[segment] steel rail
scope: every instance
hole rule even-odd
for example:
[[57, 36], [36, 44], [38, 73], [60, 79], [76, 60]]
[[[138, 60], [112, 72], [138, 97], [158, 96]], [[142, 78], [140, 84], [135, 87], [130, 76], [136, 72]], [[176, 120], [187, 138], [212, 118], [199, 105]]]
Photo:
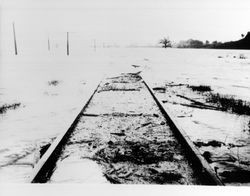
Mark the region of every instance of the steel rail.
[[70, 136], [78, 122], [81, 116], [85, 110], [88, 106], [94, 95], [99, 87], [101, 83], [101, 81], [97, 86], [96, 88], [75, 119], [69, 128], [64, 132], [57, 137], [56, 138], [52, 143], [45, 153], [35, 166], [29, 180], [30, 183], [43, 183], [47, 182], [47, 181], [51, 175], [55, 166], [55, 164], [69, 136]]
[[181, 140], [183, 145], [185, 145], [187, 149], [185, 149], [187, 152], [190, 158], [194, 164], [196, 168], [204, 177], [208, 185], [220, 185], [220, 186], [224, 185], [222, 181], [220, 179], [216, 174], [214, 170], [210, 167], [209, 163], [204, 159], [199, 150], [195, 147], [193, 143], [182, 127], [181, 127], [176, 119], [175, 115], [168, 109], [164, 107], [162, 101], [160, 101], [154, 93], [153, 90], [143, 78], [142, 78], [144, 83], [150, 92], [150, 93], [160, 109], [165, 118], [166, 118], [169, 125], [173, 130], [177, 137]]

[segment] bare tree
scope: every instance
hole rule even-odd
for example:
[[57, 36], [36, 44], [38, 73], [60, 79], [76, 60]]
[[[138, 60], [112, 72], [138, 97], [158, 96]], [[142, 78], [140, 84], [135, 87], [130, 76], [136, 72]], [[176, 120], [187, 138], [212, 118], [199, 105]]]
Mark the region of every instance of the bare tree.
[[170, 42], [169, 38], [165, 38], [165, 37], [158, 42], [163, 45], [162, 46], [162, 47], [167, 48], [167, 47], [171, 47], [171, 40]]

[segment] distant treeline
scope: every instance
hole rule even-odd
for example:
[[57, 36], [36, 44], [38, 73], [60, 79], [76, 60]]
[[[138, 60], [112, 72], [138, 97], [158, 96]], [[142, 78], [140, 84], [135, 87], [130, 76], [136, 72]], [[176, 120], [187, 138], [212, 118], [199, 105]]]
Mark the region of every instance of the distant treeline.
[[244, 38], [237, 41], [224, 42], [224, 43], [216, 41], [214, 41], [210, 43], [209, 41], [203, 42], [199, 40], [190, 39], [185, 41], [181, 41], [177, 44], [176, 45], [177, 48], [207, 48], [224, 49], [250, 49], [250, 32], [248, 32], [246, 36]]

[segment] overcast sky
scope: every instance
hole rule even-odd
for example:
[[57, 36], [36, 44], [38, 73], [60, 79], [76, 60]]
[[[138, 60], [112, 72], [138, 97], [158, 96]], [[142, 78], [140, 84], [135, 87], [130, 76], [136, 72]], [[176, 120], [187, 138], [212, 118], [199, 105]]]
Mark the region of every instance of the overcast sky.
[[24, 36], [29, 39], [35, 39], [50, 34], [55, 36], [67, 32], [74, 32], [75, 36], [88, 40], [94, 39], [104, 41], [110, 41], [123, 44], [140, 43], [154, 43], [164, 36], [169, 36], [170, 39], [177, 41], [191, 38], [196, 39], [213, 41], [214, 40], [223, 41], [239, 39], [241, 34], [250, 31], [250, 25], [249, 21], [250, 15], [250, 0], [5, 0], [1, 5], [1, 15], [0, 19], [1, 25], [1, 37], [7, 37], [12, 34], [12, 28], [11, 23], [15, 21], [17, 35]]

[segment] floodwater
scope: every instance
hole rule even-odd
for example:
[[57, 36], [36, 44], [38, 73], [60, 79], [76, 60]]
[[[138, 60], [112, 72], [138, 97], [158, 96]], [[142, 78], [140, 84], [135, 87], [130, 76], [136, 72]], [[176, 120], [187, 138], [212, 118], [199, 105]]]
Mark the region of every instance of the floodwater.
[[[0, 115], [0, 182], [27, 182], [30, 174], [34, 165], [39, 159], [39, 153], [40, 147], [49, 143], [59, 134], [67, 129], [70, 125], [100, 81], [105, 76], [111, 76], [121, 72], [133, 72], [142, 71], [144, 77], [152, 83], [160, 83], [173, 81], [177, 83], [211, 85], [212, 89], [216, 92], [233, 95], [241, 99], [250, 101], [250, 52], [238, 50], [181, 49], [141, 48], [97, 48], [95, 52], [92, 48], [82, 50], [74, 51], [68, 56], [55, 52], [33, 55], [35, 54], [21, 54], [17, 56], [5, 55], [1, 55], [0, 68], [0, 102], [1, 106], [5, 104], [21, 103], [20, 107], [14, 110], [9, 110], [5, 113]], [[237, 121], [231, 128], [223, 129], [223, 134], [226, 130], [231, 134], [239, 135], [242, 140], [249, 140], [249, 132], [242, 136], [236, 126], [243, 126], [244, 121]], [[229, 119], [221, 114], [220, 119], [221, 124], [226, 124]], [[211, 135], [211, 131], [207, 134], [203, 132], [197, 136], [202, 138]], [[221, 135], [221, 130], [217, 129], [218, 134], [214, 134], [215, 140], [217, 135]], [[216, 120], [209, 118], [210, 125]], [[239, 58], [242, 54], [247, 58]]]

